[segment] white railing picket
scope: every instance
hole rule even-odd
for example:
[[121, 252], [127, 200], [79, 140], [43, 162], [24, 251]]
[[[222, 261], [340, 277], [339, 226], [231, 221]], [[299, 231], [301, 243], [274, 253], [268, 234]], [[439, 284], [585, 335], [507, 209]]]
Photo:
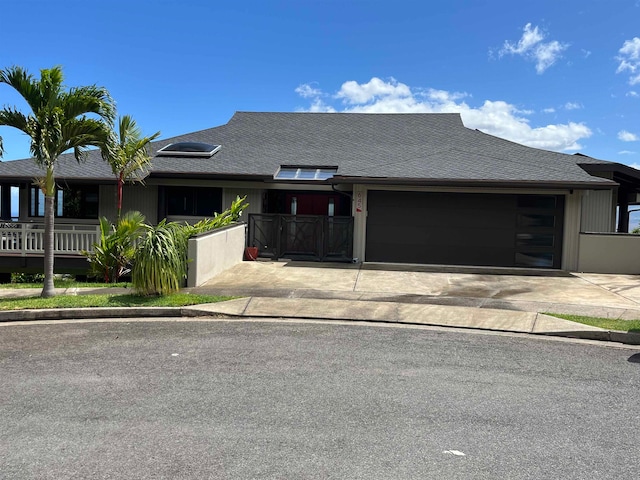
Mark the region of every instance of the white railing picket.
[[[25, 256], [32, 254], [40, 255], [44, 253], [44, 224], [17, 222], [8, 222], [0, 224], [0, 254], [18, 254]], [[54, 254], [81, 255], [81, 251], [85, 250], [90, 251], [94, 243], [98, 241], [100, 233], [99, 225], [91, 225], [63, 224], [54, 226]]]

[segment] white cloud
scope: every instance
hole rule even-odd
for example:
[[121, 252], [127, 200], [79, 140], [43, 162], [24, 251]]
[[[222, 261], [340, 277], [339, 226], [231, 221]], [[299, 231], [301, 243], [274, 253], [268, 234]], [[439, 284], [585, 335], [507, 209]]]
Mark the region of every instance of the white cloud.
[[312, 87], [311, 84], [300, 84], [295, 90], [295, 92], [304, 98], [312, 98], [320, 96], [323, 93], [319, 89]]
[[628, 142], [638, 141], [639, 139], [638, 135], [635, 134], [627, 131], [623, 130], [619, 132], [617, 136], [619, 140], [623, 141]]
[[[363, 113], [460, 113], [466, 126], [473, 129], [478, 129], [487, 133], [533, 147], [559, 151], [576, 150], [583, 148], [578, 142], [591, 136], [591, 130], [583, 123], [552, 124], [533, 128], [526, 117], [530, 112], [503, 101], [485, 100], [480, 106], [472, 107], [464, 100], [471, 95], [464, 93], [433, 89], [414, 89], [392, 78], [388, 82], [375, 77], [368, 82], [360, 84], [355, 81], [347, 81], [333, 97], [342, 101], [344, 107], [339, 111]], [[307, 111], [336, 111], [332, 106], [324, 103], [320, 97], [327, 95], [319, 94], [312, 102]]]
[[352, 104], [362, 104], [377, 100], [382, 97], [391, 98], [405, 98], [411, 95], [410, 89], [407, 85], [397, 82], [394, 78], [390, 78], [389, 82], [385, 82], [378, 78], [374, 77], [368, 83], [360, 84], [354, 81], [348, 81], [343, 84], [340, 90], [336, 95], [336, 98], [340, 98], [347, 103]]
[[638, 170], [640, 170], [640, 164], [636, 163], [631, 163], [633, 164], [627, 165]]
[[633, 39], [625, 41], [619, 51], [619, 55], [615, 58], [620, 62], [616, 72], [619, 73], [626, 71], [630, 72], [629, 84], [634, 85], [640, 83], [640, 38], [634, 37]]
[[532, 27], [532, 23], [527, 23], [524, 28], [523, 34], [516, 44], [505, 40], [503, 47], [499, 52], [500, 58], [506, 54], [519, 55], [527, 59], [535, 61], [537, 74], [541, 74], [561, 57], [562, 52], [567, 49], [570, 45], [556, 41], [544, 42], [545, 36], [539, 29], [538, 26]]
[[626, 96], [633, 97], [640, 97], [640, 93], [639, 95], [638, 92], [634, 91], [630, 91], [628, 92], [627, 92]]
[[550, 107], [542, 110], [543, 113], [555, 113], [556, 111], [556, 109], [552, 107]]
[[327, 96], [322, 90], [312, 86], [310, 83], [299, 85], [294, 91], [303, 98], [311, 100], [311, 106], [307, 108], [298, 108], [297, 111], [307, 111], [317, 113], [332, 113], [336, 112], [335, 108], [325, 103], [323, 97]]
[[568, 102], [564, 105], [564, 109], [569, 110], [575, 110], [583, 108], [581, 107], [583, 106], [579, 103], [575, 102]]
[[[623, 150], [618, 152], [619, 155], [632, 155], [637, 153], [635, 151]], [[634, 168], [636, 168], [635, 166]]]

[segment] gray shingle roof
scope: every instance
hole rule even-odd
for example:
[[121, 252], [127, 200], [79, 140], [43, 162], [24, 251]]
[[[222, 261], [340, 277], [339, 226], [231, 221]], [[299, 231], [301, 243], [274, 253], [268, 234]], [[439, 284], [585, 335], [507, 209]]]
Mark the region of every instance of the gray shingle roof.
[[[577, 163], [608, 163], [601, 160], [531, 148], [464, 127], [459, 114], [361, 114], [339, 113], [277, 113], [237, 112], [226, 125], [154, 142], [152, 153], [173, 142], [192, 141], [223, 145], [221, 150], [210, 158], [194, 158], [159, 156], [154, 158], [151, 176], [179, 175], [194, 176], [254, 176], [271, 177], [281, 165], [338, 166], [337, 177], [356, 181], [359, 177], [420, 182], [437, 181], [444, 183], [466, 181], [509, 183], [603, 184], [608, 181], [589, 175]], [[88, 163], [78, 165], [71, 155], [63, 155], [57, 169], [57, 177], [71, 179], [113, 179], [111, 171], [96, 152], [91, 152]], [[31, 177], [38, 174], [31, 160], [0, 163], [0, 177]]]

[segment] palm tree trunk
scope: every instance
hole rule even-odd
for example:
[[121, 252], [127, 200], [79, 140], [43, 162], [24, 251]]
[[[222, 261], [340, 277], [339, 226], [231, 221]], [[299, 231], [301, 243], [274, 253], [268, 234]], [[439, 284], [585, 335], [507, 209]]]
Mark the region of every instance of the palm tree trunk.
[[119, 222], [121, 215], [122, 202], [123, 194], [123, 185], [124, 183], [123, 172], [120, 172], [117, 182], [117, 221]]
[[54, 274], [54, 196], [45, 195], [44, 240], [44, 285], [41, 293], [41, 297], [46, 298], [51, 297], [55, 295], [54, 284], [53, 282]]

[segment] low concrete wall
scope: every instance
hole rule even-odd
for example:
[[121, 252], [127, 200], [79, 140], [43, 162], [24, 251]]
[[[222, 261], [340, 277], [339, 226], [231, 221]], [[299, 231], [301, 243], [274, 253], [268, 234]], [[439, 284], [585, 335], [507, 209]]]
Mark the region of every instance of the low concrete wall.
[[242, 261], [245, 246], [246, 224], [242, 223], [198, 235], [188, 240], [188, 256], [190, 260], [188, 266], [187, 287], [193, 287], [201, 285], [216, 275]]
[[608, 233], [580, 233], [578, 271], [592, 273], [639, 274], [640, 274], [640, 235]]

